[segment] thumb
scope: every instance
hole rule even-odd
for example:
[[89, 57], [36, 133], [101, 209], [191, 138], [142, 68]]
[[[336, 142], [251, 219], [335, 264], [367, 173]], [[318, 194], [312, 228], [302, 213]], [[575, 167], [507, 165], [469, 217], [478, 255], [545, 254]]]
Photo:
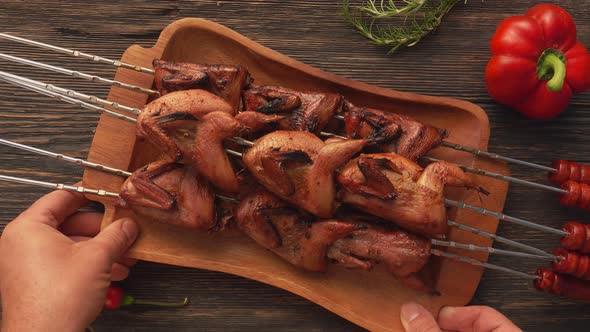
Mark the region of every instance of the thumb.
[[137, 237], [138, 233], [138, 228], [136, 223], [132, 219], [126, 218], [117, 220], [106, 227], [97, 235], [86, 243], [89, 246], [101, 248], [101, 251], [106, 253], [111, 265], [120, 259], [133, 243]]
[[441, 331], [432, 314], [419, 304], [412, 302], [410, 302], [403, 305], [402, 304], [400, 318], [405, 331], [408, 332], [439, 332]]
[[460, 331], [464, 330], [485, 331], [512, 331], [516, 332], [521, 330], [506, 317], [499, 312], [487, 306], [469, 306], [467, 307], [445, 307], [440, 311], [438, 319], [440, 326], [446, 330]]

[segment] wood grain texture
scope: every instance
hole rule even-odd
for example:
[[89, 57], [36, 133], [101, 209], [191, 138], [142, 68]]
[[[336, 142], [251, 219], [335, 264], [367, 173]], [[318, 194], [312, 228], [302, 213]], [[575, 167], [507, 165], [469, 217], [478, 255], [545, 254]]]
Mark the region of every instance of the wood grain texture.
[[[433, 296], [406, 287], [379, 268], [369, 273], [332, 268], [324, 274], [305, 272], [293, 267], [238, 232], [225, 231], [215, 234], [189, 231], [151, 220], [132, 216], [140, 225], [140, 237], [129, 251], [131, 257], [143, 260], [227, 272], [274, 285], [300, 295], [370, 330], [403, 331], [399, 318], [389, 313], [399, 311], [402, 304], [410, 300], [418, 301], [436, 315], [442, 305], [464, 305], [471, 300], [483, 272], [481, 268], [446, 259], [433, 258], [426, 269], [432, 275], [436, 289], [441, 295]], [[263, 46], [223, 26], [207, 20], [193, 18], [175, 21], [163, 30], [154, 48], [129, 47], [120, 59], [124, 62], [149, 67], [152, 58], [178, 62], [240, 64], [247, 68], [257, 84], [272, 84], [289, 88], [341, 93], [346, 99], [358, 105], [409, 115], [448, 131], [448, 140], [486, 150], [489, 137], [489, 123], [484, 111], [474, 104], [455, 99], [418, 95], [385, 89], [349, 80], [318, 70]], [[132, 171], [162, 157], [159, 149], [137, 138], [135, 126], [104, 114], [98, 124], [88, 157], [91, 161]], [[507, 183], [480, 176], [476, 181], [482, 188], [493, 187], [491, 195], [480, 197], [476, 191], [448, 190], [448, 198], [486, 207], [493, 211], [502, 211], [507, 191]], [[474, 155], [450, 149], [437, 149], [431, 153], [438, 158], [499, 173], [507, 173], [507, 167], [502, 163], [475, 158]], [[83, 182], [84, 187], [116, 191], [121, 187], [122, 177], [89, 169], [84, 173]], [[453, 220], [494, 233], [499, 221], [463, 209], [455, 209], [449, 215]], [[122, 88], [112, 88], [108, 100], [135, 107], [142, 107], [148, 99], [146, 95], [132, 94]], [[451, 227], [448, 240], [489, 247], [490, 239]], [[151, 87], [151, 76], [119, 68], [115, 79], [144, 87]], [[97, 198], [106, 205], [103, 227], [124, 216], [129, 216], [130, 210], [115, 207], [112, 199]], [[487, 259], [483, 253], [457, 251], [462, 254], [481, 260]]]
[[[495, 27], [503, 17], [521, 13], [538, 1], [470, 1], [455, 8], [437, 32], [412, 48], [387, 57], [383, 48], [371, 45], [342, 21], [339, 15], [340, 1], [126, 1], [105, 1], [89, 5], [83, 1], [22, 1], [3, 0], [0, 12], [0, 30], [112, 58], [119, 58], [127, 46], [134, 44], [150, 47], [164, 27], [173, 21], [185, 17], [200, 17], [215, 20], [264, 45], [315, 67], [355, 80], [403, 91], [464, 99], [475, 103], [487, 110], [492, 128], [490, 151], [545, 164], [556, 158], [572, 159], [581, 162], [590, 162], [587, 129], [590, 119], [590, 93], [576, 96], [565, 114], [549, 122], [538, 122], [526, 119], [494, 103], [486, 93], [482, 72], [489, 57], [488, 44]], [[179, 298], [187, 294], [192, 300], [191, 306], [180, 310], [143, 310], [105, 312], [94, 325], [98, 331], [111, 330], [159, 331], [178, 330], [359, 330], [357, 326], [295, 295], [249, 280], [219, 273], [140, 262], [126, 284], [130, 291], [147, 298]], [[0, 134], [5, 138], [80, 157], [86, 157], [98, 116], [90, 111], [84, 111], [0, 84]], [[487, 270], [472, 303], [494, 306], [527, 331], [583, 330], [590, 321], [587, 304], [537, 293], [523, 280]], [[505, 213], [557, 227], [569, 220], [590, 221], [586, 213], [560, 207], [553, 193], [513, 185], [510, 190]], [[77, 167], [1, 147], [0, 168], [16, 175], [67, 182], [77, 181], [82, 173]], [[106, 77], [113, 77], [114, 69], [100, 64], [54, 55], [33, 48], [0, 41], [0, 49], [8, 53], [94, 73]], [[41, 189], [3, 184], [0, 202], [0, 220], [4, 225], [45, 192]], [[109, 88], [24, 67], [0, 63], [0, 69], [52, 82], [106, 97]], [[553, 236], [507, 224], [500, 226], [498, 234], [545, 249], [551, 249], [559, 243]], [[584, 1], [554, 1], [570, 11], [578, 25], [578, 33], [582, 43], [590, 44], [590, 9]], [[511, 166], [512, 175], [539, 182], [545, 181], [545, 174], [523, 167]], [[539, 263], [492, 257], [491, 262], [532, 271]]]

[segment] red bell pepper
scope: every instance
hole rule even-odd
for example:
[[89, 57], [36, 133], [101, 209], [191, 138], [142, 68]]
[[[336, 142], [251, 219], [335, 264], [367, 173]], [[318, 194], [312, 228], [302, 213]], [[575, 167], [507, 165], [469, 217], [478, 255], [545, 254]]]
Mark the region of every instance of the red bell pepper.
[[507, 105], [532, 118], [547, 119], [555, 116], [565, 110], [571, 99], [573, 93], [578, 93], [590, 89], [590, 56], [587, 50], [576, 38], [576, 27], [570, 14], [559, 6], [548, 4], [540, 4], [532, 8], [523, 16], [515, 16], [505, 19], [498, 27], [491, 41], [492, 57], [487, 66], [485, 76], [489, 94], [499, 103]]

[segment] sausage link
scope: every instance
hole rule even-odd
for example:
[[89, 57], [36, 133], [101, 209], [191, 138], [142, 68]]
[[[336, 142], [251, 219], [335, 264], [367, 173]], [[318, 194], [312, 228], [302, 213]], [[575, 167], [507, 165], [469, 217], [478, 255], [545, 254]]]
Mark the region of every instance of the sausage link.
[[567, 250], [562, 248], [558, 248], [553, 251], [554, 255], [561, 257], [561, 259], [557, 259], [552, 263], [552, 267], [555, 272], [574, 276], [578, 278], [586, 280], [590, 280], [590, 256]]
[[564, 160], [555, 160], [550, 166], [557, 171], [549, 173], [549, 180], [556, 184], [561, 184], [569, 180], [583, 183], [590, 184], [590, 165], [580, 164]]
[[577, 207], [583, 209], [590, 210], [590, 185], [583, 183], [579, 183], [580, 187], [580, 196], [577, 202]]
[[590, 301], [590, 282], [573, 277], [555, 273], [549, 269], [545, 268], [540, 268], [536, 271], [536, 275], [540, 277], [533, 282], [534, 286], [537, 290], [567, 297], [586, 301]]
[[580, 172], [580, 177], [579, 182], [590, 184], [590, 166], [588, 165], [581, 165]]
[[585, 165], [574, 163], [575, 162], [570, 162], [570, 176], [569, 180], [580, 182], [581, 168], [581, 167]]
[[560, 205], [571, 207], [583, 209], [590, 210], [590, 185], [583, 183], [572, 181], [571, 180], [565, 182], [561, 185], [561, 189], [568, 191], [560, 197]]
[[573, 207], [577, 207], [577, 203], [580, 196], [580, 186], [577, 182], [571, 181], [566, 181], [561, 185], [561, 189], [567, 190], [567, 193], [563, 194], [560, 199], [560, 204], [564, 206]]
[[580, 223], [576, 222], [568, 222], [563, 226], [563, 230], [568, 233], [562, 237], [560, 241], [562, 247], [568, 250], [574, 251], [578, 251], [582, 253], [590, 253], [590, 225]]
[[560, 184], [568, 180], [569, 178], [569, 173], [570, 175], [569, 169], [568, 162], [564, 160], [556, 160], [552, 162], [551, 167], [555, 169], [557, 171], [553, 172], [549, 172], [548, 176], [550, 181], [556, 184]]

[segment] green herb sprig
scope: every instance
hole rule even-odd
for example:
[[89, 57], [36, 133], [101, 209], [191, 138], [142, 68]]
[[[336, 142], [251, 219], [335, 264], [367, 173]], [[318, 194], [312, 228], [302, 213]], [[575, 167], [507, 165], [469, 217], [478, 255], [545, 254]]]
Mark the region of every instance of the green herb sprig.
[[[343, 7], [343, 13], [345, 20], [351, 24], [364, 36], [375, 44], [389, 47], [389, 55], [400, 48], [413, 46], [438, 27], [444, 17], [460, 0], [396, 0], [385, 1], [367, 0], [358, 6], [351, 7], [350, 0], [344, 0]], [[401, 18], [401, 25], [393, 25], [383, 22], [385, 18]]]

